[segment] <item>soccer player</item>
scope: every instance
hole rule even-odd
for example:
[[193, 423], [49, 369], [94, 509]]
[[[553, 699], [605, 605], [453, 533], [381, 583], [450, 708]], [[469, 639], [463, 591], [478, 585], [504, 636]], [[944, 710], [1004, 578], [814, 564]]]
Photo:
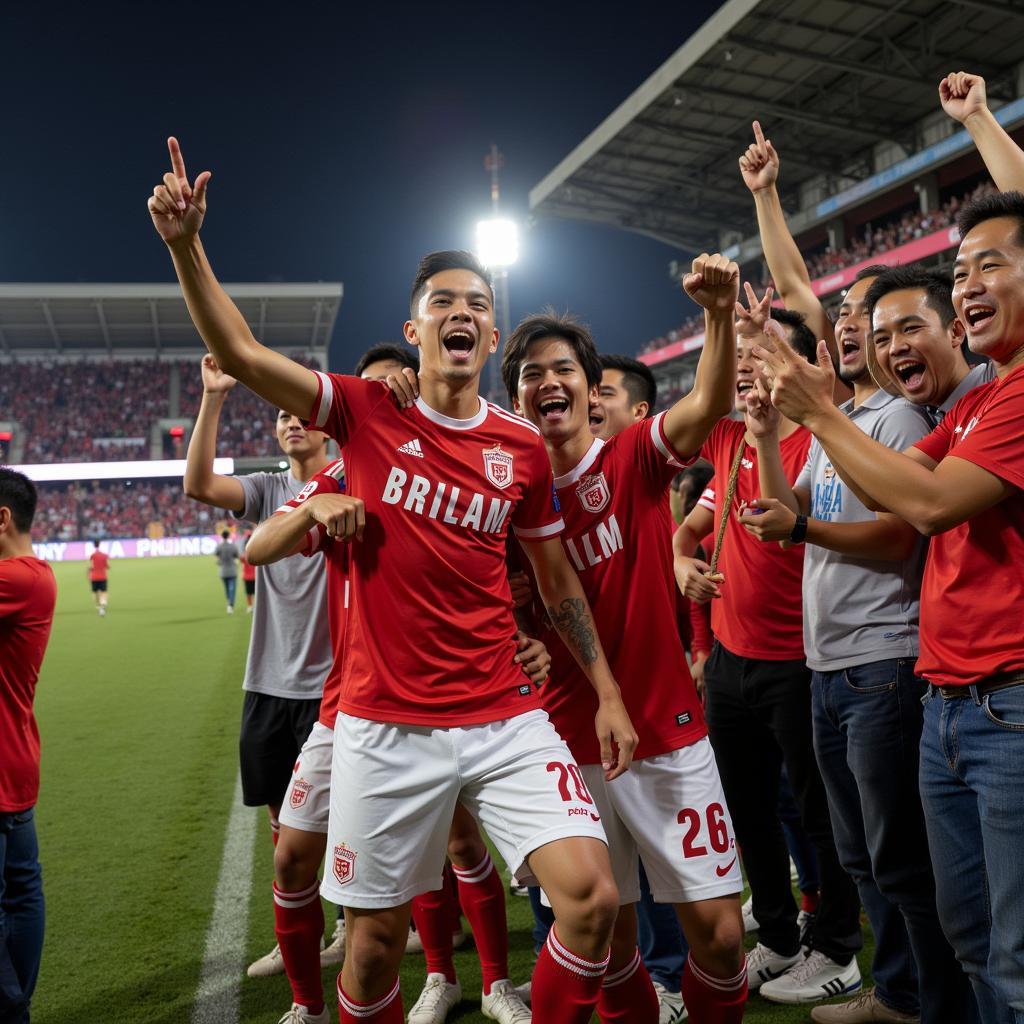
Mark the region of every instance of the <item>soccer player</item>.
[[45, 920], [44, 901], [34, 816], [39, 787], [39, 734], [33, 711], [34, 693], [51, 629], [56, 596], [56, 583], [48, 563], [34, 557], [30, 533], [37, 502], [36, 488], [28, 478], [10, 469], [0, 468], [0, 1021], [27, 1024], [42, 953]]
[[832, 386], [832, 364], [819, 352], [818, 367], [803, 364], [782, 344], [766, 342], [755, 353], [765, 361], [773, 405], [810, 428], [842, 477], [872, 509], [892, 511], [930, 538], [922, 587], [919, 674], [928, 681], [921, 746], [921, 789], [942, 927], [971, 980], [982, 1021], [1005, 1021], [1024, 1017], [1024, 921], [1020, 894], [1024, 886], [1024, 806], [1019, 799], [1024, 780], [1024, 653], [1019, 638], [1024, 604], [1024, 506], [1020, 423], [1024, 402], [1024, 195], [1011, 191], [966, 204], [959, 217], [961, 242], [954, 266], [953, 303], [974, 352], [992, 359], [998, 377], [963, 396], [934, 431], [901, 454], [874, 441], [825, 399]]
[[256, 580], [256, 568], [248, 560], [246, 556], [246, 546], [253, 531], [246, 531], [240, 559], [246, 602], [246, 609], [248, 614], [252, 613], [254, 601]]
[[667, 491], [670, 481], [700, 447], [718, 419], [729, 411], [735, 373], [734, 313], [739, 269], [723, 257], [704, 255], [695, 260], [683, 287], [705, 310], [707, 336], [693, 390], [666, 413], [637, 421], [606, 442], [590, 432], [590, 402], [602, 383], [602, 367], [589, 331], [569, 316], [533, 316], [519, 324], [506, 344], [502, 368], [504, 383], [516, 410], [540, 430], [555, 472], [555, 488], [567, 528], [562, 541], [583, 582], [640, 741], [630, 773], [610, 782], [602, 774], [600, 752], [585, 725], [596, 708], [589, 686], [564, 649], [551, 642], [555, 686], [545, 690], [545, 705], [580, 766], [559, 777], [564, 792], [590, 793], [606, 829], [621, 903], [612, 945], [612, 958], [597, 1007], [602, 1021], [658, 1020], [658, 998], [637, 948], [638, 857], [642, 857], [655, 900], [674, 905], [691, 947], [682, 982], [684, 1002], [696, 1021], [740, 1021], [747, 995], [739, 895], [742, 885], [728, 810], [677, 628]]
[[410, 369], [415, 372], [419, 367], [419, 362], [414, 354], [415, 350], [394, 344], [383, 343], [371, 347], [359, 358], [354, 370], [354, 375], [366, 380], [383, 381], [399, 376], [403, 369]]
[[[299, 559], [257, 569], [257, 594], [243, 686], [244, 694], [239, 747], [243, 800], [247, 806], [267, 806], [274, 846], [279, 846], [281, 801], [294, 790], [288, 787], [293, 766], [317, 719], [324, 685], [333, 660], [327, 618], [327, 591], [321, 558]], [[244, 522], [259, 523], [300, 492], [311, 478], [331, 464], [324, 433], [305, 430], [297, 418], [279, 409], [273, 425], [275, 436], [290, 465], [288, 472], [227, 476], [213, 473], [220, 414], [236, 379], [223, 372], [211, 355], [201, 360], [203, 394], [188, 448], [183, 486], [188, 497], [227, 511]], [[268, 976], [286, 970], [279, 944], [247, 968], [250, 977]], [[283, 861], [303, 860], [302, 835], [287, 835], [280, 854]], [[341, 921], [324, 956], [325, 963], [338, 962], [343, 952], [344, 934]]]
[[[701, 453], [715, 466], [714, 501], [702, 500], [675, 534], [676, 574], [682, 591], [695, 602], [712, 601], [713, 650], [704, 666], [705, 714], [753, 897], [753, 914], [759, 924], [759, 942], [747, 957], [750, 990], [760, 990], [790, 968], [804, 965], [797, 908], [792, 898], [787, 851], [778, 814], [781, 767], [784, 763], [806, 831], [816, 850], [822, 895], [811, 929], [813, 977], [801, 977], [800, 986], [819, 1000], [824, 992], [855, 992], [862, 984], [855, 955], [862, 945], [858, 892], [837, 858], [823, 783], [813, 753], [809, 671], [804, 658], [801, 606], [802, 548], [761, 544], [740, 527], [736, 516], [761, 494], [755, 439], [747, 423], [724, 418], [714, 428]], [[751, 308], [738, 319], [738, 359], [734, 393], [737, 412], [742, 410], [761, 372], [752, 351], [770, 307], [770, 289], [758, 303], [749, 291]], [[792, 421], [781, 421], [778, 432], [786, 480], [794, 481], [805, 463], [811, 435]], [[700, 540], [721, 524], [723, 515], [729, 518], [721, 551], [718, 583], [706, 577], [710, 564], [689, 557]], [[808, 358], [814, 358], [815, 340], [800, 314], [781, 309], [773, 312], [791, 341]], [[727, 486], [737, 455], [741, 459], [731, 502]]]
[[106, 553], [100, 550], [100, 541], [96, 538], [93, 542], [94, 550], [89, 556], [86, 574], [90, 582], [98, 613], [102, 617], [106, 615], [108, 585], [109, 557]]
[[590, 406], [590, 429], [594, 435], [607, 441], [632, 424], [654, 415], [657, 396], [657, 383], [650, 368], [638, 360], [622, 355], [599, 354], [602, 371], [601, 380], [596, 399]]
[[226, 610], [228, 614], [233, 614], [237, 583], [239, 552], [237, 545], [231, 541], [229, 531], [225, 528], [221, 534], [221, 541], [214, 550], [214, 555], [218, 563], [218, 572], [224, 588], [227, 601]]
[[408, 930], [410, 898], [438, 886], [456, 800], [482, 821], [513, 872], [540, 881], [554, 904], [557, 922], [534, 971], [534, 1014], [549, 1024], [587, 1022], [599, 994], [617, 903], [601, 822], [592, 819], [588, 795], [564, 787], [560, 774], [575, 765], [515, 662], [515, 629], [505, 567], [506, 532], [513, 528], [532, 561], [542, 597], [600, 696], [594, 723], [609, 779], [627, 771], [637, 740], [596, 634], [588, 602], [557, 538], [564, 525], [552, 501], [551, 469], [538, 434], [531, 425], [481, 400], [478, 380], [487, 356], [497, 348], [492, 291], [482, 267], [469, 253], [440, 253], [424, 258], [414, 281], [404, 336], [421, 350], [420, 397], [413, 408], [401, 408], [383, 384], [312, 371], [259, 344], [213, 274], [198, 235], [206, 207], [208, 171], [189, 184], [178, 144], [171, 139], [172, 168], [148, 202], [154, 226], [168, 246], [194, 321], [218, 363], [258, 393], [336, 437], [345, 452], [348, 486], [366, 501], [366, 532], [352, 550], [351, 598], [332, 774], [347, 785], [332, 787], [328, 850], [331, 871], [321, 889], [346, 906], [347, 954], [337, 990], [342, 1024], [389, 1024], [403, 1020], [397, 973]]

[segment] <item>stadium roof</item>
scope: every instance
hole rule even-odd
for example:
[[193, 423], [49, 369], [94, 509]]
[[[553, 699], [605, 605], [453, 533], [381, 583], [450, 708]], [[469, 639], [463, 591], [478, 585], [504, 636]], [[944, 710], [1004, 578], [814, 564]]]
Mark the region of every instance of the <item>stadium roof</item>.
[[938, 110], [937, 83], [948, 72], [966, 68], [986, 77], [990, 100], [1010, 99], [1017, 95], [1016, 66], [1024, 57], [1024, 5], [1006, 0], [729, 0], [529, 193], [533, 214], [597, 222], [648, 235], [690, 251], [719, 246], [722, 228], [746, 232], [753, 228], [753, 207], [740, 182], [736, 161], [751, 140], [750, 121], [760, 117], [782, 158], [784, 192], [790, 194], [803, 182], [822, 173], [845, 185], [872, 175], [872, 148], [883, 140], [899, 144], [908, 155], [921, 148], [917, 122]]
[[[203, 348], [177, 284], [0, 284], [0, 360], [13, 356], [50, 355], [113, 356], [145, 353], [167, 355], [190, 354]], [[342, 283], [225, 284], [224, 288], [240, 308], [256, 338], [276, 349], [314, 351], [327, 350], [343, 295]]]

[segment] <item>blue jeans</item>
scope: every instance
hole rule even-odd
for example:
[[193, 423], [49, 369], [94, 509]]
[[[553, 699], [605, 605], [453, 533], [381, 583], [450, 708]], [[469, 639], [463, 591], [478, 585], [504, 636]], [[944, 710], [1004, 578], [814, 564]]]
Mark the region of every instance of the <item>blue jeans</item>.
[[840, 862], [856, 882], [877, 942], [872, 970], [879, 998], [890, 1006], [908, 1013], [920, 1009], [923, 1024], [971, 1020], [973, 1011], [970, 985], [940, 927], [918, 780], [919, 753], [922, 724], [921, 698], [928, 685], [914, 676], [914, 660], [886, 660], [812, 676], [812, 701], [815, 751], [826, 789]]
[[946, 699], [933, 687], [924, 699], [924, 726], [921, 744], [920, 784], [936, 881], [939, 919], [958, 957], [971, 979], [983, 1024], [1024, 1023], [1024, 684], [980, 695], [976, 687], [965, 688], [965, 696]]
[[816, 856], [813, 845], [803, 827], [798, 806], [783, 765], [779, 789], [778, 814], [788, 850], [797, 870], [798, 878], [798, 886], [801, 892], [817, 892], [820, 887]]
[[529, 886], [528, 891], [529, 899], [534, 920], [532, 934], [534, 955], [538, 956], [547, 940], [550, 929], [554, 922], [554, 913], [552, 909], [544, 906], [541, 900], [541, 889], [537, 886]]
[[228, 604], [233, 606], [235, 603], [237, 583], [237, 577], [222, 578], [222, 582], [223, 583]]
[[26, 1024], [29, 1020], [29, 1004], [36, 984], [42, 952], [45, 917], [41, 870], [34, 821], [34, 809], [16, 813], [0, 812], [0, 1023], [5, 1024]]
[[642, 863], [640, 869], [640, 883], [641, 897], [636, 906], [638, 925], [638, 945], [641, 957], [653, 981], [660, 983], [669, 991], [676, 993], [680, 992], [681, 978], [688, 954], [689, 948], [673, 905], [654, 903]]

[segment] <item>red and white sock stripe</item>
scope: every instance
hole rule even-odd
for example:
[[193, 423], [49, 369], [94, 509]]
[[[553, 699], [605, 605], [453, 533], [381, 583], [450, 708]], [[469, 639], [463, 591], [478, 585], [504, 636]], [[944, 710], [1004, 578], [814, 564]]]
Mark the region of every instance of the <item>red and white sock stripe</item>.
[[747, 970], [745, 957], [739, 972], [733, 978], [724, 979], [710, 975], [696, 964], [691, 953], [688, 957], [687, 967], [703, 985], [718, 991], [730, 993], [740, 990], [747, 981]]
[[642, 962], [639, 950], [640, 949], [636, 948], [633, 957], [627, 965], [612, 973], [606, 973], [602, 985], [603, 988], [611, 988], [624, 983], [630, 979], [638, 970]]
[[300, 892], [287, 892], [280, 889], [275, 882], [273, 886], [274, 900], [277, 905], [285, 909], [298, 909], [310, 904], [319, 898], [319, 891], [320, 885], [319, 880]]
[[392, 988], [384, 997], [372, 1003], [366, 1004], [356, 1002], [346, 995], [342, 989], [340, 975], [337, 984], [337, 994], [339, 1003], [346, 1013], [358, 1018], [368, 1018], [380, 1013], [394, 1001], [399, 995], [399, 978], [396, 979]]
[[483, 860], [473, 868], [460, 868], [456, 865], [452, 865], [454, 873], [459, 882], [470, 884], [480, 883], [486, 879], [494, 869], [493, 862], [489, 853], [485, 853]]
[[591, 961], [576, 954], [569, 950], [560, 943], [556, 934], [556, 929], [553, 925], [549, 932], [547, 943], [548, 951], [554, 961], [565, 969], [582, 977], [596, 978], [601, 977], [605, 974], [610, 958], [610, 950], [601, 962]]

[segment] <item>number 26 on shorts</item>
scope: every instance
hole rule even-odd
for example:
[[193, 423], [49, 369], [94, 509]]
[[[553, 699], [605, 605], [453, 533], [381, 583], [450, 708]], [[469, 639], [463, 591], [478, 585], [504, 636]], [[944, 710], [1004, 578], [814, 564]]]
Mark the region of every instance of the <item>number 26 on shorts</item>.
[[722, 854], [734, 847], [734, 841], [729, 837], [723, 805], [717, 802], [709, 804], [703, 816], [698, 809], [684, 808], [677, 814], [677, 823], [686, 827], [682, 842], [683, 856], [687, 858], [707, 856], [709, 852], [707, 846], [697, 840], [705, 839], [703, 833], [706, 822], [706, 839], [716, 854]]

